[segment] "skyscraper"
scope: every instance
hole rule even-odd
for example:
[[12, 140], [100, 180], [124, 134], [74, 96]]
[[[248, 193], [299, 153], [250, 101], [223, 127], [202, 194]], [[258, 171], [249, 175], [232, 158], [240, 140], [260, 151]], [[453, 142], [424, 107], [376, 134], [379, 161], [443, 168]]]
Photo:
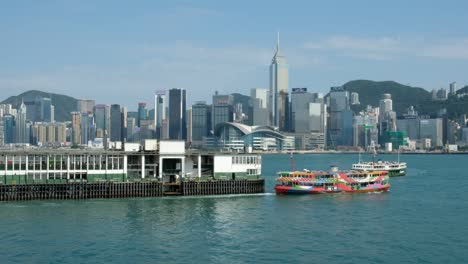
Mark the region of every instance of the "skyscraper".
[[72, 119], [72, 142], [74, 145], [78, 145], [82, 144], [81, 129], [81, 113], [79, 112], [73, 112], [71, 113]]
[[127, 120], [127, 141], [132, 142], [134, 141], [134, 135], [136, 124], [136, 119], [132, 117], [128, 117]]
[[449, 92], [450, 90], [450, 95], [455, 95], [456, 93], [456, 89], [457, 91], [456, 86], [457, 86], [456, 82], [452, 82], [451, 84], [450, 82], [449, 88], [450, 86]]
[[186, 133], [187, 135], [186, 126], [186, 93], [185, 89], [174, 88], [169, 90], [169, 139], [184, 140], [186, 139]]
[[211, 120], [212, 128], [210, 128], [214, 131], [217, 124], [228, 122], [233, 122], [234, 118], [233, 100], [233, 96], [231, 95], [221, 95], [217, 93], [219, 92], [215, 92], [215, 95], [213, 95], [212, 100], [213, 105], [212, 106], [212, 122]]
[[137, 126], [140, 127], [141, 127], [141, 120], [146, 120], [147, 118], [147, 114], [146, 103], [142, 102], [138, 103], [138, 113]]
[[281, 124], [285, 125], [287, 123], [286, 119], [286, 115], [287, 109], [283, 109], [286, 103], [284, 99], [287, 95], [289, 90], [289, 76], [288, 69], [289, 67], [287, 63], [286, 57], [282, 55], [280, 51], [279, 38], [279, 34], [278, 34], [276, 51], [271, 63], [270, 68], [270, 104], [271, 109], [270, 112], [271, 124], [280, 128], [281, 131]]
[[95, 124], [94, 117], [92, 114], [88, 113], [81, 113], [81, 140], [82, 144], [87, 144], [89, 140], [90, 141], [94, 140], [95, 138], [96, 131], [95, 130]]
[[[0, 113], [0, 146], [3, 146], [5, 142], [4, 139], [5, 132], [4, 129], [4, 124], [3, 115], [4, 114]], [[0, 111], [1, 113], [1, 109]]]
[[254, 88], [252, 89], [251, 90], [251, 100], [253, 116], [252, 125], [257, 126], [261, 125], [265, 126], [270, 124], [269, 119], [269, 90], [267, 89], [258, 88]]
[[[307, 88], [293, 88], [291, 95], [291, 131], [298, 133], [305, 133], [310, 132], [310, 124], [309, 104], [314, 102], [313, 99], [312, 94], [307, 91]], [[320, 109], [319, 114], [320, 116]]]
[[122, 141], [122, 115], [121, 108], [119, 104], [112, 104], [110, 110], [110, 140], [113, 142]]
[[29, 138], [27, 137], [26, 120], [27, 113], [25, 104], [22, 102], [17, 112], [15, 120], [15, 143], [29, 143]]
[[12, 115], [8, 114], [6, 116], [5, 114], [3, 118], [4, 124], [4, 144], [9, 144], [14, 143], [14, 133], [15, 123], [14, 118]]
[[393, 110], [393, 102], [391, 98], [391, 94], [383, 94], [380, 101], [379, 102], [379, 121], [380, 127], [379, 132], [381, 137], [382, 136], [388, 131], [396, 131], [396, 114]]
[[41, 121], [46, 122], [53, 122], [54, 112], [53, 114], [54, 108], [52, 104], [51, 98], [42, 98], [40, 99], [41, 117]]
[[92, 113], [95, 106], [95, 101], [91, 99], [81, 99], [77, 101], [77, 111], [79, 111], [81, 113]]
[[328, 134], [328, 145], [332, 147], [341, 146], [352, 146], [353, 142], [353, 114], [350, 109], [349, 102], [349, 92], [342, 87], [331, 87], [329, 95], [329, 102], [330, 106], [329, 111]]
[[104, 105], [100, 104], [102, 105], [96, 105], [94, 108], [94, 115], [96, 127], [96, 135], [97, 137], [108, 138], [110, 133], [110, 109], [108, 105]]
[[186, 142], [188, 142], [191, 144], [193, 139], [192, 138], [193, 125], [192, 122], [192, 110], [190, 107], [186, 112], [186, 132], [187, 130]]
[[355, 92], [352, 92], [350, 96], [350, 105], [358, 105], [360, 104], [359, 99], [359, 94]]
[[163, 139], [168, 135], [168, 131], [164, 131], [162, 130], [167, 130], [167, 118], [166, 111], [167, 105], [166, 92], [164, 91], [157, 91], [155, 95], [154, 117], [154, 121], [156, 134], [155, 135], [157, 139]]
[[[127, 121], [128, 111], [127, 107], [122, 107], [121, 110], [121, 140], [122, 142], [126, 142], [127, 136]], [[151, 119], [149, 122], [152, 123]], [[147, 119], [146, 121], [148, 121]], [[153, 134], [152, 132], [151, 134]]]
[[194, 145], [201, 145], [204, 137], [210, 136], [211, 124], [211, 107], [204, 102], [196, 102], [192, 107], [192, 141]]

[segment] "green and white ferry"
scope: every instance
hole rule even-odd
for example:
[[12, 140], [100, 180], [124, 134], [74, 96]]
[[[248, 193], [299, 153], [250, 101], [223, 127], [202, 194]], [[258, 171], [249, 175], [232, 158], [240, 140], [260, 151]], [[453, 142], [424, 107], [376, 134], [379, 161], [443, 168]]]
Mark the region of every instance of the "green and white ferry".
[[[392, 177], [401, 176], [405, 176], [406, 174], [407, 164], [404, 162], [400, 162], [399, 158], [399, 154], [398, 156], [398, 161], [387, 161], [377, 160], [377, 162], [372, 161], [368, 162], [363, 162], [359, 159], [359, 163], [352, 164], [352, 169], [358, 171], [387, 171], [389, 176]], [[374, 160], [375, 158], [375, 152], [374, 154]]]
[[352, 169], [358, 171], [387, 171], [390, 177], [401, 176], [405, 176], [406, 174], [407, 164], [404, 162], [395, 162], [383, 161], [379, 160], [376, 162], [360, 162], [352, 165]]

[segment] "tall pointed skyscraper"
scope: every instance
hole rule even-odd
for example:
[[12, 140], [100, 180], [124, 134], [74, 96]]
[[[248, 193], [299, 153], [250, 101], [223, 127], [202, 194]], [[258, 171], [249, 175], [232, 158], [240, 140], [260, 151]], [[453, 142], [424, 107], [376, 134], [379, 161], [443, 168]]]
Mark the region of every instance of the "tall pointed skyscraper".
[[289, 67], [287, 63], [286, 57], [281, 54], [279, 42], [279, 34], [278, 32], [276, 50], [270, 66], [270, 115], [271, 125], [278, 127], [281, 130], [285, 130], [286, 118], [287, 109], [284, 108], [288, 106], [288, 103], [284, 101], [287, 97], [289, 89], [289, 76], [288, 69]]

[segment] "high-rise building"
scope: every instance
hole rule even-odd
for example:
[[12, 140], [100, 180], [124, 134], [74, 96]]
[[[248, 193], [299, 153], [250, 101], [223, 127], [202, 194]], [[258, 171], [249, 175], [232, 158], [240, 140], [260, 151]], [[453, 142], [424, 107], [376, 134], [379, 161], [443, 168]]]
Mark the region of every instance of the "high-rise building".
[[252, 88], [251, 91], [252, 116], [253, 115], [252, 121], [252, 125], [257, 126], [265, 126], [270, 124], [269, 119], [269, 90], [262, 88]]
[[127, 133], [126, 131], [127, 137], [127, 141], [130, 142], [134, 142], [134, 137], [133, 137], [135, 132], [136, 124], [136, 119], [133, 117], [128, 117], [127, 120]]
[[441, 89], [437, 90], [436, 95], [436, 99], [439, 100], [446, 100], [447, 98], [447, 90], [444, 88], [439, 88]]
[[35, 123], [35, 124], [31, 126], [31, 130], [32, 138], [31, 143], [34, 145], [45, 145], [47, 142], [47, 130], [46, 123]]
[[96, 131], [96, 137], [108, 138], [110, 135], [110, 109], [108, 105], [104, 105], [100, 104], [102, 105], [96, 105], [94, 108], [95, 127]]
[[65, 143], [67, 140], [67, 129], [65, 124], [63, 123], [54, 123], [55, 126], [56, 136], [55, 136], [57, 144], [58, 143]]
[[234, 122], [233, 99], [232, 95], [219, 95], [217, 91], [213, 97], [212, 102], [213, 102], [211, 115], [212, 117], [211, 126], [212, 124], [212, 130], [214, 131], [217, 125], [222, 123], [229, 122]]
[[358, 115], [354, 116], [353, 130], [353, 134], [354, 138], [353, 141], [353, 145], [361, 147], [368, 149], [372, 148], [378, 144], [378, 118], [377, 109], [368, 106], [366, 110], [360, 112]]
[[289, 132], [291, 129], [291, 110], [289, 98], [289, 94], [287, 92], [281, 91], [279, 92], [278, 101], [278, 116], [280, 116], [279, 120], [278, 127], [280, 131]]
[[433, 119], [421, 119], [420, 122], [420, 137], [421, 139], [425, 139], [427, 138], [431, 139], [432, 146], [436, 147], [440, 147], [443, 146], [443, 122], [442, 118], [437, 118]]
[[186, 114], [186, 129], [187, 133], [186, 142], [189, 142], [191, 144], [193, 139], [192, 138], [193, 127], [192, 120], [192, 109], [190, 108], [191, 109], [187, 109]]
[[36, 104], [35, 106], [35, 101], [25, 101], [24, 103], [26, 107], [26, 112], [27, 114], [26, 119], [31, 122], [35, 122], [36, 120], [37, 115], [38, 117], [37, 111]]
[[359, 94], [355, 92], [352, 92], [350, 96], [350, 105], [358, 105], [360, 104], [359, 99]]
[[82, 144], [81, 127], [81, 113], [79, 112], [73, 112], [71, 113], [72, 119], [72, 144], [77, 145], [78, 145]]
[[327, 141], [328, 139], [328, 145], [333, 148], [337, 146], [352, 146], [353, 142], [353, 114], [350, 109], [349, 100], [349, 93], [342, 87], [332, 87], [329, 94], [329, 111], [328, 134]]
[[309, 103], [309, 119], [308, 123], [309, 125], [309, 132], [318, 133], [323, 133], [326, 140], [327, 122], [327, 105], [322, 102], [312, 102], [314, 103]]
[[14, 116], [9, 114], [5, 115], [4, 115], [3, 119], [4, 123], [4, 144], [10, 144], [15, 143], [14, 141], [15, 123]]
[[5, 144], [5, 140], [4, 135], [5, 137], [4, 125], [3, 114], [1, 114], [0, 117], [0, 146], [3, 146]]
[[383, 94], [380, 101], [379, 102], [379, 112], [381, 116], [384, 114], [388, 112], [393, 111], [393, 103], [391, 98], [391, 94]]
[[307, 88], [293, 88], [291, 95], [291, 130], [296, 133], [306, 133], [310, 132], [310, 121], [309, 104], [314, 102], [312, 94], [307, 91]]
[[449, 91], [450, 89], [450, 95], [456, 95], [457, 86], [456, 82], [451, 82], [449, 86], [450, 87]]
[[55, 108], [53, 107], [51, 98], [37, 97], [35, 101], [36, 107], [37, 111], [38, 110], [37, 114], [40, 116], [34, 121], [45, 122], [54, 122], [54, 110]]
[[[121, 140], [122, 142], [126, 142], [127, 140], [127, 123], [128, 111], [127, 107], [122, 107], [121, 110]], [[149, 120], [149, 122], [153, 130], [153, 131], [149, 132], [152, 133], [150, 134], [153, 135], [154, 129], [151, 124], [154, 122], [151, 120]], [[151, 137], [152, 139], [153, 137], [151, 136]]]
[[55, 127], [53, 123], [47, 123], [46, 128], [46, 141], [48, 144], [52, 144], [56, 142], [56, 134]]
[[234, 116], [233, 118], [234, 122], [240, 123], [248, 125], [252, 125], [252, 115], [253, 117], [252, 110], [251, 100], [250, 96], [245, 95], [237, 93], [231, 93]]
[[112, 104], [110, 108], [110, 139], [113, 143], [114, 142], [122, 141], [123, 137], [122, 136], [122, 128], [123, 130], [122, 121], [122, 113], [121, 108], [119, 104]]
[[393, 111], [393, 102], [391, 98], [391, 94], [383, 94], [380, 101], [379, 102], [379, 130], [380, 136], [384, 136], [387, 131], [392, 132], [396, 131], [396, 112]]
[[15, 143], [29, 143], [30, 141], [28, 137], [27, 138], [27, 133], [26, 120], [27, 112], [25, 104], [22, 102], [17, 112], [15, 119]]
[[166, 139], [168, 135], [168, 130], [166, 110], [167, 106], [166, 92], [164, 91], [157, 91], [155, 95], [154, 117], [155, 131], [155, 137], [158, 139]]
[[152, 120], [146, 119], [148, 120], [141, 120], [141, 125], [139, 129], [139, 139], [142, 140], [149, 139], [153, 139], [154, 137], [155, 130], [154, 125], [154, 121]]
[[211, 106], [207, 105], [206, 102], [196, 102], [192, 107], [192, 144], [196, 146], [202, 145], [204, 137], [207, 137], [211, 135], [210, 131], [212, 130], [211, 121]]
[[187, 135], [186, 126], [186, 90], [184, 89], [174, 88], [169, 90], [169, 139], [185, 140]]
[[77, 111], [81, 113], [93, 113], [93, 112], [95, 105], [95, 100], [89, 99], [81, 99], [77, 101]]
[[141, 127], [141, 120], [146, 120], [148, 115], [148, 113], [146, 107], [146, 103], [142, 102], [141, 102], [139, 103], [138, 104], [138, 112], [137, 126], [140, 127]]
[[279, 42], [279, 34], [278, 34], [276, 51], [272, 60], [270, 67], [270, 108], [271, 106], [270, 113], [271, 124], [282, 129], [281, 126], [285, 126], [287, 122], [286, 118], [287, 118], [286, 114], [287, 110], [284, 107], [286, 103], [285, 99], [287, 96], [289, 89], [289, 67], [287, 63], [286, 57], [281, 54]]
[[81, 140], [82, 144], [86, 144], [89, 142], [87, 141], [92, 141], [95, 139], [96, 131], [96, 127], [93, 114], [87, 113], [81, 113]]

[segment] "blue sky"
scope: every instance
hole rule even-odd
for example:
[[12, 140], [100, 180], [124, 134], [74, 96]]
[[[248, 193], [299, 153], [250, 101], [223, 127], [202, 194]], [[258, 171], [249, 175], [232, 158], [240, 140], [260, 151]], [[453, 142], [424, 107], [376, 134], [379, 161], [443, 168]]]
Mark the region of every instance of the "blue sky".
[[114, 0], [86, 1], [77, 0], [37, 1], [0, 1], [0, 90], [3, 98], [33, 89], [67, 94], [79, 98], [95, 98], [98, 103], [119, 103], [135, 109], [138, 101], [152, 102], [152, 93], [157, 90], [179, 87], [187, 89], [189, 102], [201, 100], [209, 101], [214, 91], [248, 93], [252, 87], [268, 87], [268, 65], [274, 52], [277, 31], [281, 32], [281, 48], [290, 65], [290, 87], [308, 87], [310, 91], [326, 92], [329, 88], [355, 79], [392, 80], [429, 89], [447, 87], [449, 82], [457, 81], [459, 87], [468, 84], [468, 1], [224, 1], [118, 1]]

